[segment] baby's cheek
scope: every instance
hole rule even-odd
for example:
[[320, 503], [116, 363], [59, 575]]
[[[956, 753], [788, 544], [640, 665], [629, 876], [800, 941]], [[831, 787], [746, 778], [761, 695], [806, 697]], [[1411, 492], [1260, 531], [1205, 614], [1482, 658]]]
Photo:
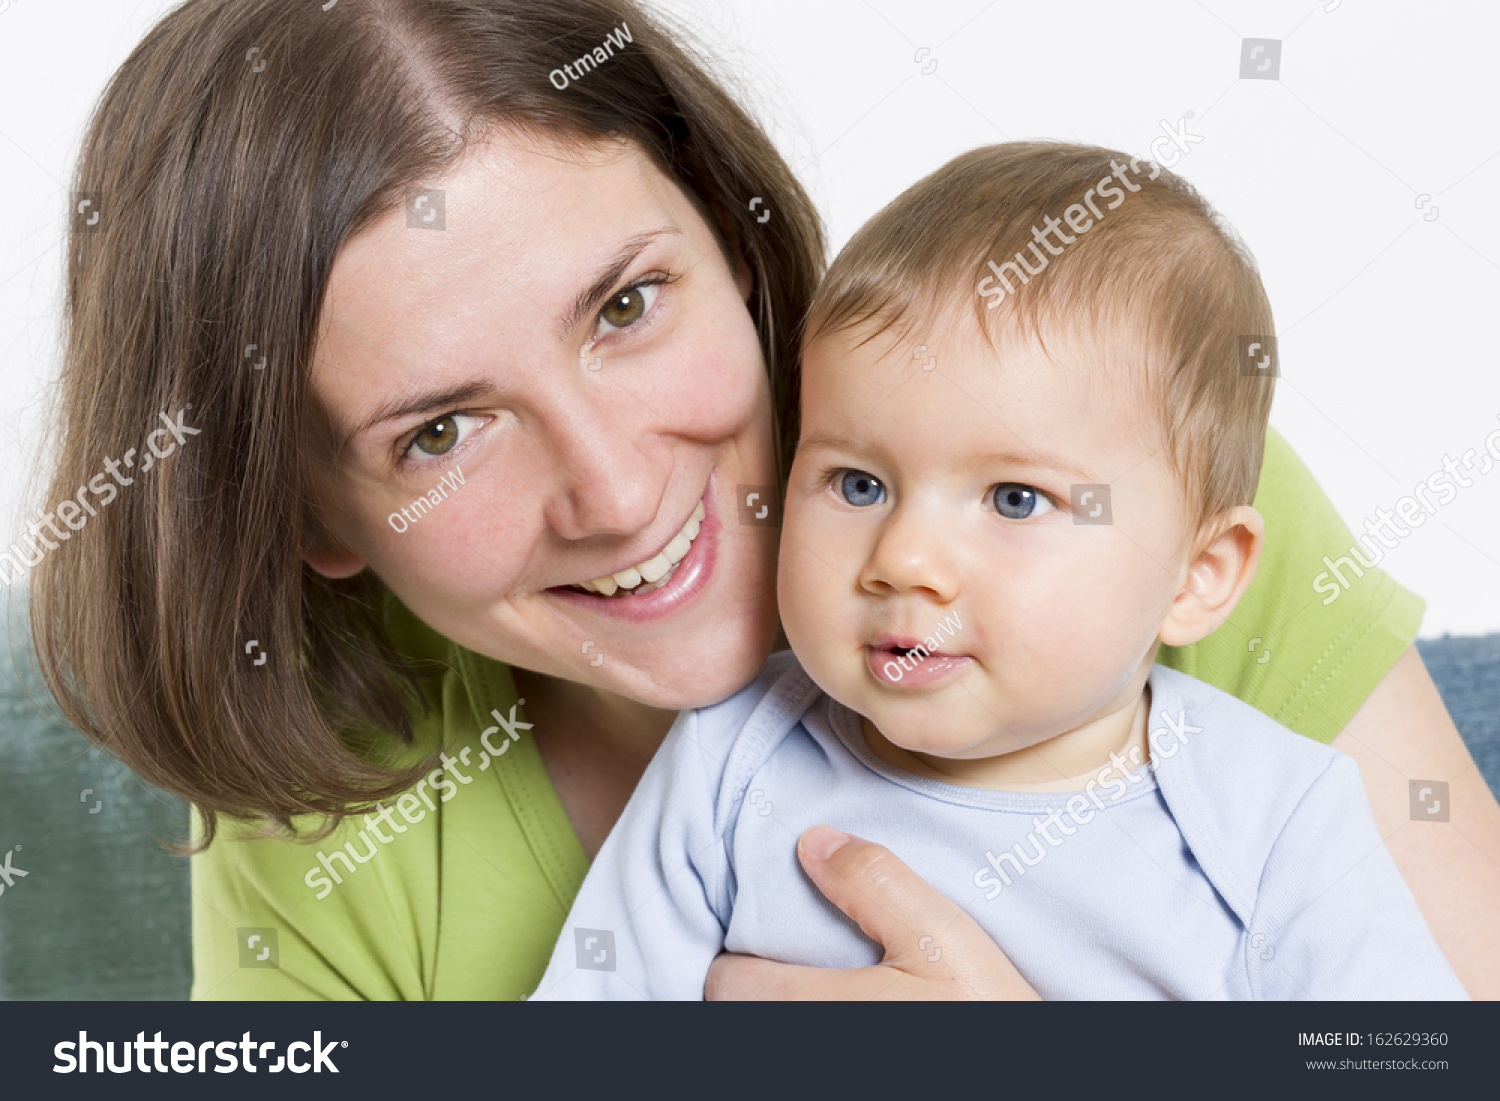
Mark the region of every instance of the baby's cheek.
[[1032, 564], [1023, 577], [1002, 572], [980, 591], [975, 612], [984, 640], [1008, 675], [1039, 676], [1057, 670], [1072, 670], [1072, 676], [1119, 652], [1122, 625], [1118, 613], [1120, 598], [1118, 586], [1129, 582], [1103, 577], [1072, 556], [1056, 555]]
[[1113, 690], [1117, 681], [1128, 673], [1155, 636], [1160, 621], [1152, 621], [1148, 608], [1160, 586], [1160, 579], [1134, 570], [1111, 571], [1103, 568], [1096, 576], [1080, 580], [1076, 588], [1067, 595], [1058, 615], [1059, 628], [1054, 640], [1059, 655], [1066, 655], [1077, 682], [1076, 690], [1084, 696]]
[[810, 604], [816, 600], [816, 590], [809, 582], [807, 556], [805, 552], [806, 527], [798, 522], [798, 512], [792, 511], [784, 517], [777, 567], [777, 580], [778, 606], [785, 631], [794, 648], [801, 648], [804, 624], [810, 617]]

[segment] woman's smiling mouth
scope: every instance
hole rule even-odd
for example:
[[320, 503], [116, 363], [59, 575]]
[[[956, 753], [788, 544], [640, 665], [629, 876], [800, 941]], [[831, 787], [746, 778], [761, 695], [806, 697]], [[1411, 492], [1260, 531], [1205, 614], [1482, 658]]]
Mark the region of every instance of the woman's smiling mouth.
[[623, 595], [644, 595], [666, 584], [676, 571], [679, 564], [686, 558], [701, 530], [701, 524], [706, 515], [704, 503], [700, 500], [686, 523], [662, 551], [641, 563], [610, 575], [579, 583], [577, 587], [604, 597], [612, 597], [619, 593]]
[[550, 588], [545, 592], [582, 609], [643, 623], [671, 614], [709, 587], [717, 557], [718, 534], [723, 527], [718, 523], [711, 484], [681, 529], [662, 550], [644, 562], [599, 579]]

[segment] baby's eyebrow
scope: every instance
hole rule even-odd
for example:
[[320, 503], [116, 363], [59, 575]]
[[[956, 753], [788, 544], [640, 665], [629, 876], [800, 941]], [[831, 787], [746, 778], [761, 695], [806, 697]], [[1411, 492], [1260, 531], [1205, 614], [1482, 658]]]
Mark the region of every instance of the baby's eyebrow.
[[802, 438], [798, 445], [799, 449], [853, 450], [856, 446], [853, 441], [840, 437], [822, 435]]
[[1007, 452], [994, 452], [973, 457], [973, 466], [1018, 466], [1051, 472], [1062, 476], [1074, 478], [1077, 482], [1089, 482], [1091, 476], [1071, 465], [1061, 457], [1044, 453], [1030, 454]]
[[[1091, 476], [1071, 465], [1061, 457], [1043, 453], [1029, 454], [1003, 451], [977, 454], [967, 460], [967, 465], [977, 468], [991, 468], [997, 466], [1023, 467], [1073, 478], [1075, 482], [1092, 484]], [[799, 449], [814, 450], [820, 449], [847, 452], [868, 451], [870, 446], [868, 442], [830, 435], [813, 435], [800, 440]]]

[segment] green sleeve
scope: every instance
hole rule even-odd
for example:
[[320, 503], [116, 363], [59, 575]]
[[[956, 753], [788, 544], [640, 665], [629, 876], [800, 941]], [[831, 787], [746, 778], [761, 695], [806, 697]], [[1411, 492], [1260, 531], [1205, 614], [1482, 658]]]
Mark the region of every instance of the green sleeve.
[[[388, 822], [349, 818], [325, 838], [314, 843], [256, 836], [252, 825], [222, 818], [214, 844], [192, 858], [193, 1000], [411, 1000], [429, 997], [439, 911], [438, 875], [443, 806], [431, 798], [433, 813], [419, 801], [407, 809], [422, 812], [415, 824], [392, 813]], [[399, 761], [420, 762], [443, 735], [440, 717], [429, 715], [416, 723], [416, 745], [395, 755]], [[312, 817], [296, 821], [300, 837], [309, 836], [320, 820]], [[194, 841], [201, 837], [201, 816], [195, 807], [192, 820]]]
[[1361, 563], [1379, 562], [1384, 553], [1377, 540], [1365, 538], [1375, 554], [1360, 545], [1286, 441], [1273, 429], [1268, 431], [1262, 472], [1254, 504], [1265, 518], [1265, 544], [1256, 577], [1230, 618], [1206, 639], [1187, 647], [1162, 647], [1156, 661], [1205, 681], [1240, 698], [1300, 734], [1325, 743], [1332, 742], [1398, 658], [1412, 645], [1421, 623], [1424, 602], [1380, 570]]
[[243, 840], [244, 830], [226, 822], [209, 850], [192, 858], [193, 1000], [420, 1000], [429, 996], [423, 976], [430, 976], [437, 915], [435, 819], [429, 819], [400, 838], [403, 850], [417, 845], [429, 853], [425, 861], [408, 852], [379, 855], [321, 898], [303, 879], [310, 874], [330, 884], [315, 854], [337, 852], [349, 841], [359, 853], [368, 851], [358, 838], [359, 823], [348, 821], [325, 840], [310, 845], [271, 839]]
[[242, 838], [252, 830], [226, 821], [212, 846], [192, 859], [194, 1000], [397, 999], [518, 999], [535, 990], [589, 863], [547, 774], [508, 668], [440, 638], [400, 607], [391, 608], [392, 639], [409, 657], [433, 659], [443, 668], [427, 690], [431, 708], [415, 720], [414, 764], [441, 744], [443, 764], [384, 809], [387, 817], [348, 819], [328, 837], [316, 842]]

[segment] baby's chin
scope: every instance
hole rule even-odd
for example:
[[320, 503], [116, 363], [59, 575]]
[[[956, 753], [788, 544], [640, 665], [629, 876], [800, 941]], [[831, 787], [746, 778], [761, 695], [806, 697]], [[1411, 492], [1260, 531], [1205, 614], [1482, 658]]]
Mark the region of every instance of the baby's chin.
[[858, 709], [864, 721], [863, 725], [868, 741], [872, 734], [895, 748], [912, 754], [957, 760], [971, 760], [996, 756], [1023, 747], [1018, 744], [1003, 748], [997, 745], [993, 723], [978, 723], [944, 715], [939, 708], [926, 709], [924, 714], [913, 715], [909, 705], [898, 710], [879, 707]]
[[975, 760], [998, 757], [1034, 747], [1056, 736], [1066, 728], [1064, 720], [1049, 707], [1026, 708], [1014, 700], [982, 702], [958, 685], [933, 694], [892, 699], [877, 691], [860, 694], [864, 697], [849, 706], [863, 717], [867, 729], [872, 726], [888, 744], [911, 753], [957, 760]]
[[1000, 757], [1027, 746], [1016, 745], [1009, 748], [1001, 748], [984, 739], [947, 738], [936, 739], [915, 731], [898, 731], [895, 738], [880, 730], [878, 734], [893, 746], [913, 755], [936, 760], [961, 761], [977, 761]]

